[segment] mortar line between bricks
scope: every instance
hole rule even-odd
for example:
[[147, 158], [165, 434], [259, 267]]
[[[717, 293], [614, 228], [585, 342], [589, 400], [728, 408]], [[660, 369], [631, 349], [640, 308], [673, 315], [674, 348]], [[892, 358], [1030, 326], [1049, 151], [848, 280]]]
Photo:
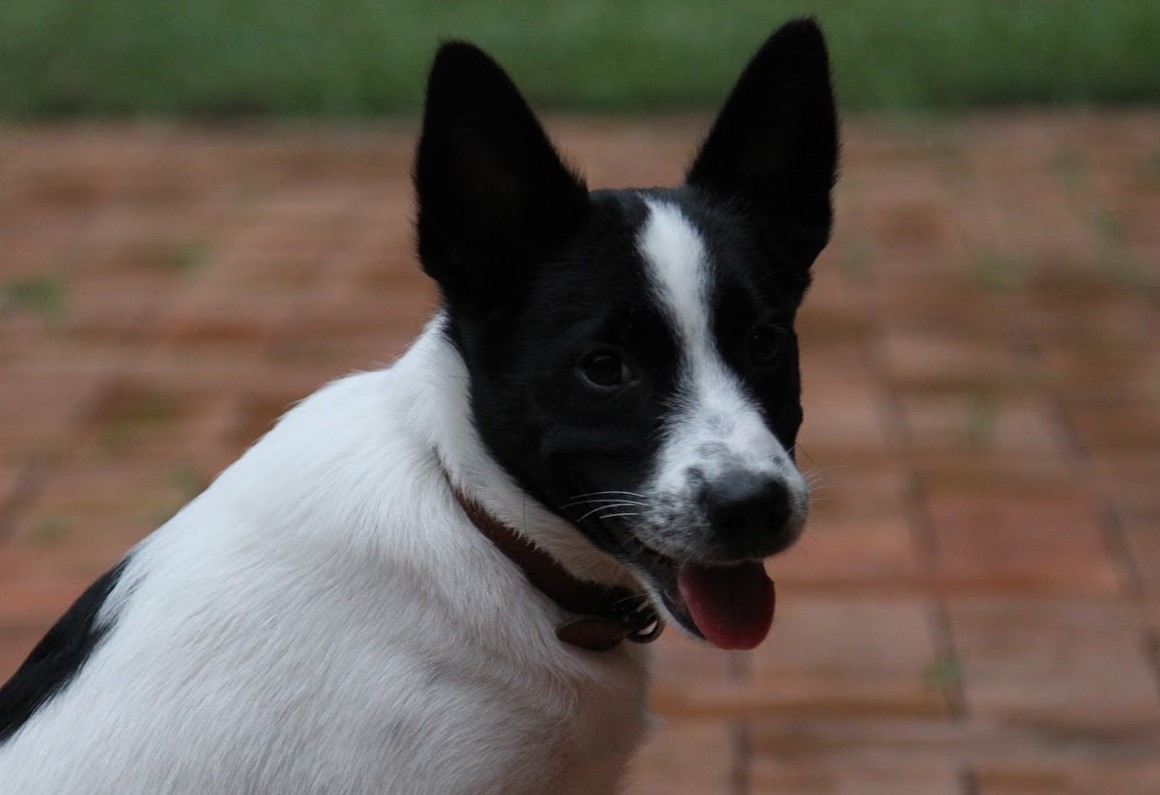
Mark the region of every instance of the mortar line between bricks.
[[[749, 780], [749, 769], [751, 762], [751, 752], [748, 722], [742, 718], [734, 718], [728, 722], [730, 758], [729, 783], [729, 795], [747, 795], [750, 789]], [[728, 669], [728, 679], [737, 684], [743, 686], [751, 681], [753, 676], [752, 654], [748, 652], [732, 651], [727, 653]]]
[[[22, 516], [33, 507], [49, 477], [51, 466], [43, 457], [33, 456], [25, 464], [12, 495], [5, 505], [0, 505], [0, 544], [11, 539]], [[113, 374], [112, 370], [107, 370], [96, 378], [87, 395], [77, 402], [75, 409], [65, 421], [67, 433], [72, 433], [83, 417], [88, 414], [112, 382]]]
[[24, 465], [10, 496], [0, 508], [0, 544], [10, 540], [22, 515], [32, 507], [40, 493], [45, 479], [46, 466], [40, 459], [32, 459]]
[[[1120, 572], [1129, 595], [1139, 596], [1144, 594], [1143, 579], [1137, 563], [1131, 551], [1126, 534], [1126, 528], [1114, 499], [1102, 487], [1097, 490], [1098, 509], [1096, 518], [1103, 544], [1114, 564]], [[1052, 411], [1062, 432], [1065, 442], [1072, 452], [1070, 458], [1082, 481], [1094, 484], [1096, 479], [1094, 458], [1077, 431], [1061, 395], [1053, 391], [1050, 395]]]
[[[886, 399], [890, 434], [897, 443], [904, 458], [907, 472], [906, 506], [913, 539], [919, 553], [919, 560], [924, 576], [932, 580], [936, 573], [939, 549], [933, 521], [927, 506], [927, 496], [924, 481], [914, 465], [912, 443], [906, 424], [900, 391], [889, 377], [886, 363], [880, 353], [885, 331], [876, 317], [870, 321], [873, 331], [866, 355], [873, 372], [878, 374]], [[948, 610], [943, 597], [936, 595], [930, 598], [930, 624], [933, 636], [935, 660], [952, 664], [959, 659]], [[955, 676], [952, 683], [942, 688], [952, 715], [960, 721], [967, 717], [965, 685], [962, 676]]]
[[1153, 675], [1153, 680], [1158, 692], [1160, 692], [1160, 631], [1149, 631], [1145, 633], [1144, 643], [1145, 647], [1145, 656]]
[[955, 638], [949, 611], [943, 599], [936, 596], [930, 601], [930, 621], [936, 656], [936, 662], [940, 662], [951, 667], [951, 674], [947, 677], [949, 681], [940, 687], [947, 700], [951, 715], [963, 721], [968, 716], [965, 676], [961, 670], [960, 656]]
[[729, 784], [729, 795], [749, 795], [750, 789], [750, 768], [751, 747], [748, 724], [744, 719], [735, 719], [730, 722], [730, 744], [732, 764], [730, 771]]
[[906, 476], [906, 501], [911, 513], [911, 530], [925, 573], [930, 574], [936, 560], [938, 551], [937, 539], [929, 522], [917, 522], [917, 513], [925, 497], [919, 473], [915, 469], [912, 456], [912, 441], [906, 425], [901, 395], [897, 387], [887, 374], [887, 365], [880, 352], [885, 333], [877, 318], [871, 318], [869, 322], [872, 332], [868, 343], [862, 347], [870, 371], [878, 375], [876, 379], [884, 397], [889, 438], [895, 443], [905, 466]]
[[[1125, 526], [1114, 499], [1100, 486], [1097, 490], [1098, 508], [1096, 517], [1102, 542], [1113, 563], [1120, 573], [1129, 595], [1140, 596], [1144, 593], [1143, 579], [1127, 540]], [[1044, 386], [1042, 390], [1067, 453], [1070, 468], [1078, 477], [1081, 483], [1097, 484], [1095, 458], [1074, 423], [1062, 393], [1056, 388]], [[1043, 346], [1034, 329], [1024, 327], [1020, 329], [1019, 352], [1027, 361], [1027, 371], [1041, 371], [1043, 367]]]
[[978, 774], [974, 768], [970, 767], [964, 767], [959, 771], [958, 780], [959, 788], [961, 795], [980, 795], [980, 786]]
[[[938, 558], [938, 546], [933, 520], [928, 509], [928, 501], [924, 482], [919, 473], [911, 471], [909, 480], [907, 497], [909, 517], [918, 539], [927, 539], [921, 561], [924, 575], [933, 580], [936, 575], [936, 566]], [[948, 609], [943, 597], [935, 595], [930, 598], [930, 624], [932, 631], [936, 660], [953, 666], [960, 660]], [[965, 719], [967, 715], [965, 683], [963, 675], [955, 675], [942, 688], [952, 715], [960, 719]]]

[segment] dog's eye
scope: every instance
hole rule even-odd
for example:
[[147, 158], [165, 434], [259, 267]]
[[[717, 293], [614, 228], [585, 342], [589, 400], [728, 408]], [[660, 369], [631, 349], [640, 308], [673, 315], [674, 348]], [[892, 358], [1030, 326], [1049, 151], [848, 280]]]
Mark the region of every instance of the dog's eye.
[[755, 366], [764, 367], [774, 364], [780, 356], [786, 335], [785, 331], [779, 327], [767, 324], [759, 324], [750, 331], [747, 351], [750, 362]]
[[610, 348], [601, 348], [587, 354], [579, 363], [579, 369], [584, 378], [593, 385], [603, 388], [614, 388], [629, 383], [633, 378], [633, 374], [631, 369], [620, 352]]

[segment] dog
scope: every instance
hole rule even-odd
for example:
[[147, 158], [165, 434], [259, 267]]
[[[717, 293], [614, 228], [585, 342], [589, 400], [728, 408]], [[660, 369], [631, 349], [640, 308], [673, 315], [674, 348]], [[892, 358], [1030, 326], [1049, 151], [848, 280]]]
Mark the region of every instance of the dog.
[[5, 795], [298, 793], [581, 794], [614, 792], [646, 728], [647, 643], [668, 623], [723, 649], [752, 649], [769, 632], [776, 594], [761, 561], [791, 546], [807, 521], [808, 489], [793, 456], [802, 415], [795, 315], [810, 282], [811, 265], [830, 237], [838, 130], [823, 36], [811, 20], [796, 20], [775, 31], [739, 77], [679, 187], [592, 191], [563, 161], [508, 75], [484, 53], [463, 41], [442, 44], [431, 68], [414, 170], [418, 259], [440, 290], [441, 307], [405, 354], [387, 369], [345, 376], [302, 401], [204, 491], [84, 592], [0, 691], [0, 789]]

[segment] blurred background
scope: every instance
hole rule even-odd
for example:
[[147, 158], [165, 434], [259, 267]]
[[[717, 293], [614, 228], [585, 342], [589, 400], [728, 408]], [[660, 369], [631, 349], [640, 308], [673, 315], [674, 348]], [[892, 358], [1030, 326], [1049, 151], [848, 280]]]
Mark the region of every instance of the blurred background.
[[752, 654], [724, 654], [667, 633], [659, 645], [653, 703], [661, 722], [634, 770], [630, 793], [882, 793], [886, 795], [1154, 795], [1160, 791], [1160, 210], [1160, 3], [1001, 0], [692, 3], [688, 0], [405, 3], [367, 0], [5, 0], [0, 6], [0, 679], [6, 678], [83, 587], [202, 488], [295, 401], [337, 375], [397, 356], [434, 307], [434, 295], [412, 258], [409, 167], [426, 68], [440, 39], [468, 38], [493, 52], [544, 114], [550, 133], [596, 188], [675, 183], [738, 71], [777, 23], [806, 12], [818, 16], [828, 36], [845, 137], [834, 241], [815, 266], [816, 282], [801, 317], [806, 417], [799, 459], [819, 484], [808, 535], [769, 567], [779, 585], [779, 613], [769, 641]]
[[689, 0], [584, 0], [567, 3], [556, 0], [444, 0], [438, 3], [391, 0], [176, 0], [163, 4], [139, 0], [6, 0], [0, 14], [0, 112], [16, 117], [158, 116], [205, 119], [246, 116], [363, 117], [414, 111], [420, 104], [424, 71], [439, 40], [464, 36], [486, 48], [519, 76], [528, 96], [542, 106], [640, 112], [713, 105], [774, 24], [791, 16], [813, 14], [823, 23], [830, 42], [839, 95], [847, 110], [929, 110], [1032, 103], [1102, 104], [1155, 102], [1160, 86], [1156, 54], [1160, 23], [1153, 1], [1119, 0], [1108, 9], [1083, 0], [954, 0], [933, 6], [924, 0], [807, 2], [740, 0], [720, 6]]

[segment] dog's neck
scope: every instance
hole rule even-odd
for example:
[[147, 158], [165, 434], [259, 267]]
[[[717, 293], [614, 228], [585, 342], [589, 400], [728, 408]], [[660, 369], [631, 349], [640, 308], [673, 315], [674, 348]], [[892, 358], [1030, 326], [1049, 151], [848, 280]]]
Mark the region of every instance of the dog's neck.
[[531, 498], [489, 454], [471, 419], [469, 377], [461, 356], [444, 331], [445, 315], [438, 313], [394, 369], [413, 389], [408, 401], [409, 427], [423, 434], [422, 444], [435, 452], [435, 463], [442, 471], [453, 494], [474, 526], [522, 570], [528, 580], [572, 617], [557, 632], [563, 642], [588, 648], [610, 648], [630, 636], [642, 639], [653, 624], [659, 632], [660, 623], [636, 609], [643, 600], [640, 584], [616, 559], [593, 546], [573, 526]]

